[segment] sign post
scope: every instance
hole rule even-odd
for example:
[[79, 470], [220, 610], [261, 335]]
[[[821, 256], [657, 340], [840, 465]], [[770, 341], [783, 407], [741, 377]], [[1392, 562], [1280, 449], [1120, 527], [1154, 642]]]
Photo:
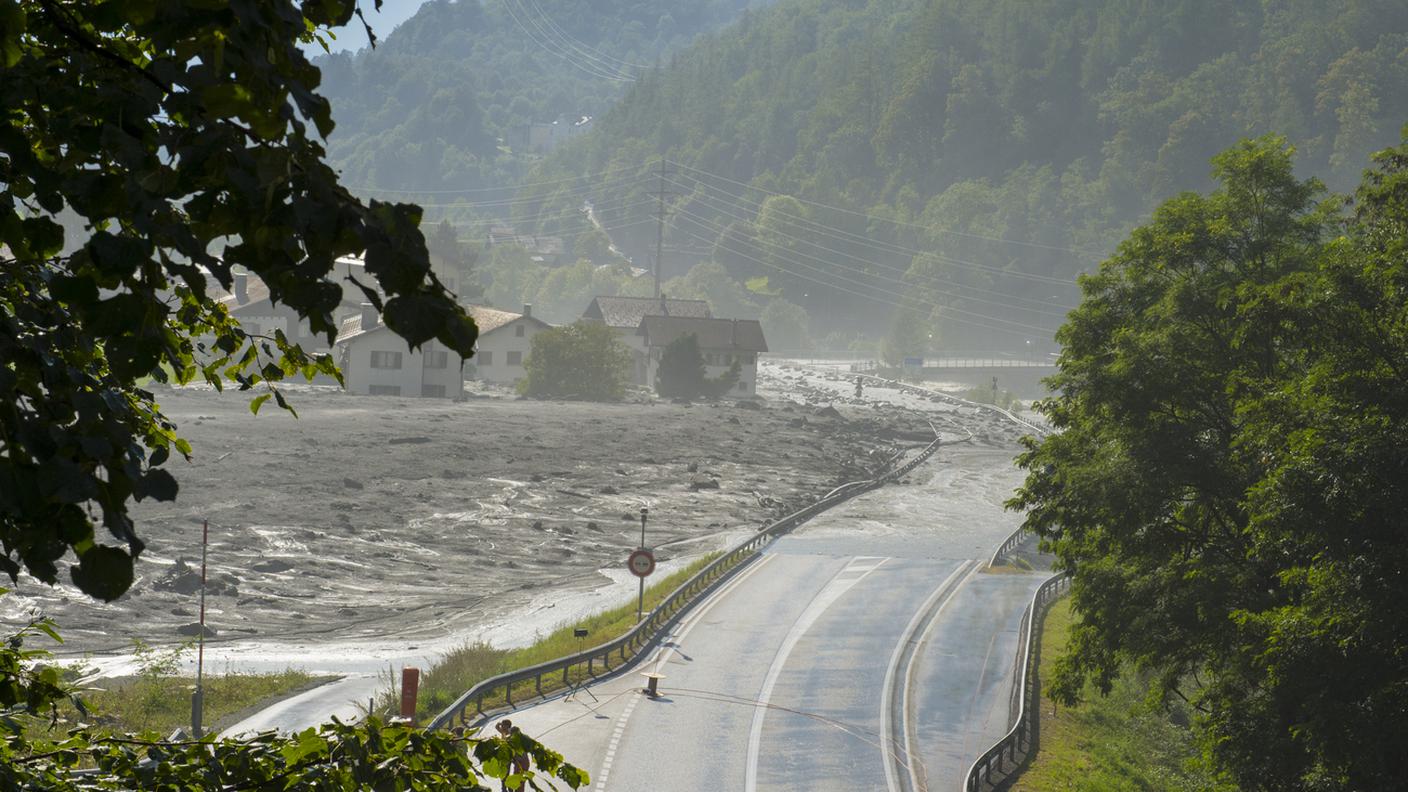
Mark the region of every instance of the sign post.
[[641, 622], [643, 610], [644, 579], [654, 572], [655, 562], [653, 555], [646, 547], [646, 528], [648, 513], [648, 507], [641, 507], [640, 511], [641, 527], [641, 538], [639, 548], [628, 557], [628, 569], [638, 577], [639, 584], [638, 593], [637, 623]]

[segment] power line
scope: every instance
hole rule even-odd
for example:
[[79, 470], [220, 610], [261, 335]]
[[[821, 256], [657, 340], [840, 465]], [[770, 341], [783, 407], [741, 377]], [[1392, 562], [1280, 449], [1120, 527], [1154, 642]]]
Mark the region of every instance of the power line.
[[1101, 254], [1095, 252], [1002, 237], [998, 237], [934, 227], [872, 215], [857, 211], [772, 191], [723, 176], [718, 175], [671, 160], [671, 163], [677, 167], [748, 189], [780, 197], [789, 197], [805, 204], [871, 220], [876, 220], [899, 226], [910, 227], [931, 232], [1002, 243], [1069, 253], [1079, 256], [1097, 257]]
[[[1074, 281], [1018, 271], [1013, 271], [961, 259], [933, 251], [918, 250], [893, 243], [873, 239], [789, 213], [778, 209], [778, 214], [805, 228], [808, 232], [830, 237], [840, 242], [870, 248], [882, 253], [913, 256], [924, 255], [959, 266], [1009, 278], [1033, 281], [1072, 288], [1079, 288]], [[756, 215], [762, 205], [762, 201], [750, 201], [696, 179], [692, 185], [675, 184], [682, 189], [700, 188], [721, 194], [725, 198], [717, 198], [707, 193], [694, 193], [695, 197], [705, 200], [710, 199], [725, 203], [733, 208]], [[753, 222], [751, 217], [745, 221]]]
[[378, 188], [366, 186], [347, 186], [348, 190], [358, 192], [376, 192], [418, 195], [478, 193], [483, 192], [514, 192], [522, 190], [599, 178], [611, 174], [632, 171], [641, 176], [642, 166], [632, 165], [613, 168], [593, 173], [553, 180], [502, 186], [443, 190]]
[[[763, 266], [846, 293], [886, 303], [896, 307], [903, 306], [898, 300], [909, 300], [939, 308], [946, 312], [968, 315], [984, 320], [1004, 323], [1013, 327], [1003, 327], [968, 321], [967, 323], [994, 329], [1016, 332], [1013, 328], [1019, 328], [1027, 334], [1035, 333], [1054, 334], [1054, 329], [1032, 325], [936, 302], [907, 293], [894, 291], [877, 285], [855, 280], [839, 273], [811, 266], [803, 262], [781, 256], [777, 257], [782, 261], [852, 285], [896, 298], [892, 300], [879, 299], [869, 294], [860, 293], [788, 268], [777, 262], [766, 261], [729, 246], [721, 239], [716, 243], [727, 251]], [[685, 218], [706, 231], [717, 234], [719, 230], [707, 221], [683, 210], [677, 210], [678, 215]], [[709, 239], [682, 228], [682, 232], [702, 241]], [[766, 251], [758, 250], [759, 254], [766, 255]]]
[[[532, 19], [526, 8], [519, 6], [517, 0], [505, 0], [504, 7], [522, 31], [540, 48], [560, 57], [578, 69], [599, 78], [619, 82], [633, 82], [633, 77], [623, 76], [617, 71], [604, 69], [577, 57], [555, 45], [550, 36], [543, 32], [541, 25]], [[529, 17], [538, 33], [536, 34], [520, 19], [515, 8], [522, 11], [524, 15]]]
[[[898, 278], [849, 266], [841, 262], [797, 251], [800, 255], [804, 255], [820, 263], [852, 270], [870, 276], [890, 281], [906, 287], [920, 285], [908, 279], [909, 269], [867, 259], [820, 244], [815, 241], [783, 232], [775, 232], [782, 238], [829, 253], [847, 258], [860, 264], [899, 273], [904, 277]], [[1051, 302], [1022, 297], [995, 290], [935, 277], [933, 280], [954, 288], [993, 295], [1007, 300], [1032, 303], [1042, 307], [1034, 308], [997, 300], [986, 300], [976, 297], [960, 297], [1016, 310], [1022, 310], [1054, 316], [1064, 316], [1065, 312], [1054, 312], [1043, 309], [1054, 306]], [[712, 205], [707, 207], [731, 219], [748, 222], [749, 218], [727, 212]], [[1073, 306], [1058, 305], [1067, 311], [1072, 310]], [[709, 196], [695, 196], [699, 198], [706, 198]]]
[[[760, 265], [792, 276], [804, 281], [830, 289], [836, 292], [846, 294], [879, 303], [891, 308], [900, 308], [904, 306], [901, 302], [852, 290], [836, 284], [827, 282], [788, 270], [783, 267], [760, 260], [741, 252], [731, 251]], [[983, 329], [1009, 333], [1016, 336], [1031, 336], [1031, 332], [1019, 332], [1010, 328], [995, 326], [954, 316], [947, 318], [958, 323]], [[913, 299], [913, 303], [938, 308], [944, 307], [921, 299]], [[702, 240], [706, 239], [685, 229], [681, 229], [682, 232]], [[1042, 328], [1041, 333], [1053, 332]]]
[[601, 62], [618, 64], [617, 71], [622, 74], [627, 74], [626, 69], [649, 69], [649, 65], [634, 63], [617, 58], [576, 38], [561, 28], [551, 16], [541, 9], [536, 0], [527, 0], [552, 30], [558, 33], [559, 37], [575, 50], [587, 57], [591, 58], [593, 54], [601, 56], [593, 59]]

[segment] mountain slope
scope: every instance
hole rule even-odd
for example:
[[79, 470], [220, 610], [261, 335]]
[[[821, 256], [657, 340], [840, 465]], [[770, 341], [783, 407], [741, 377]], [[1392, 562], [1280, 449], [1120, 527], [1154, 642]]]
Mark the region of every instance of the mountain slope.
[[350, 184], [373, 188], [427, 192], [501, 185], [516, 178], [534, 160], [513, 149], [514, 139], [527, 123], [598, 115], [607, 109], [639, 73], [701, 32], [725, 25], [755, 0], [595, 0], [591, 4], [563, 0], [430, 0], [372, 50], [334, 53], [317, 59], [338, 126], [330, 141], [329, 154]]
[[[1209, 186], [1208, 157], [1244, 136], [1279, 132], [1298, 148], [1298, 167], [1342, 189], [1356, 181], [1370, 151], [1395, 142], [1408, 108], [1408, 6], [1396, 0], [1242, 2], [1238, 0], [942, 0], [863, 3], [852, 0], [784, 0], [694, 44], [664, 68], [645, 74], [587, 138], [552, 156], [532, 177], [540, 181], [641, 167], [662, 155], [675, 164], [672, 176], [606, 185], [590, 197], [628, 207], [661, 184], [677, 194], [666, 243], [722, 263], [739, 280], [764, 276], [823, 322], [908, 320], [915, 340], [936, 333], [952, 344], [1017, 348], [1055, 327], [1078, 295], [1069, 286], [1163, 197]], [[582, 197], [580, 189], [542, 188], [525, 193], [545, 201], [519, 210], [523, 218], [555, 213]], [[638, 258], [653, 254], [653, 227], [622, 229], [617, 240]]]

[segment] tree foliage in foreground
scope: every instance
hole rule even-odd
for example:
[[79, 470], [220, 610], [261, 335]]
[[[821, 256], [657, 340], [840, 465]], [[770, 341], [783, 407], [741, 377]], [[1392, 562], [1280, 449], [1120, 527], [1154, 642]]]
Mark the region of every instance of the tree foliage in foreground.
[[[211, 789], [305, 790], [332, 792], [363, 790], [432, 790], [545, 789], [560, 781], [575, 789], [588, 783], [587, 775], [541, 744], [514, 729], [490, 737], [449, 731], [428, 732], [400, 723], [385, 723], [374, 717], [355, 725], [336, 721], [286, 737], [267, 732], [248, 739], [160, 740], [156, 734], [118, 735], [96, 733], [89, 724], [58, 724], [56, 706], [68, 699], [83, 713], [82, 699], [66, 689], [56, 666], [43, 664], [49, 654], [41, 649], [25, 648], [25, 641], [46, 636], [59, 639], [51, 622], [38, 619], [2, 639], [0, 655], [0, 788], [56, 791], [102, 789], [182, 790]], [[82, 775], [74, 775], [82, 762], [90, 768]], [[47, 732], [40, 722], [48, 717]]]
[[601, 401], [619, 401], [624, 397], [626, 386], [629, 381], [632, 362], [630, 353], [611, 328], [601, 323], [580, 321], [573, 324], [542, 331], [533, 336], [529, 357], [525, 364], [527, 375], [523, 385], [525, 395]]
[[1402, 146], [1377, 155], [1347, 213], [1339, 200], [1323, 201], [1319, 183], [1294, 178], [1290, 151], [1280, 139], [1249, 140], [1213, 159], [1218, 190], [1169, 200], [1094, 274], [1083, 279], [1084, 300], [1058, 336], [1065, 346], [1052, 384], [1059, 394], [1040, 407], [1060, 432], [1030, 445], [1018, 462], [1029, 474], [1011, 507], [1029, 509], [1026, 526], [1038, 530], [1074, 577], [1073, 600], [1082, 617], [1049, 691], [1057, 700], [1071, 700], [1087, 678], [1107, 688], [1123, 661], [1156, 673], [1163, 696], [1187, 696], [1200, 713], [1196, 723], [1215, 762], [1247, 790], [1364, 790], [1398, 788], [1408, 770], [1408, 635], [1408, 549], [1401, 516], [1408, 511], [1408, 208], [1408, 133]]
[[[161, 465], [189, 449], [139, 380], [268, 388], [251, 406], [271, 397], [288, 406], [274, 384], [289, 375], [337, 372], [328, 355], [310, 355], [280, 333], [261, 337], [244, 332], [208, 289], [215, 283], [230, 290], [236, 265], [262, 277], [274, 299], [293, 308], [331, 343], [342, 289], [330, 276], [338, 256], [363, 252], [371, 283], [359, 284], [390, 327], [415, 347], [433, 338], [467, 357], [474, 347], [476, 327], [432, 274], [416, 206], [355, 200], [322, 161], [322, 139], [333, 129], [327, 102], [315, 93], [320, 77], [297, 46], [321, 28], [348, 23], [356, 4], [270, 0], [191, 4], [159, 0], [0, 0], [0, 394], [0, 567], [14, 580], [22, 570], [52, 585], [72, 549], [71, 579], [85, 594], [111, 601], [128, 589], [142, 544], [126, 511], [131, 498], [174, 499], [177, 482]], [[479, 788], [480, 779], [501, 779], [500, 788], [521, 789], [555, 777], [576, 788], [587, 776], [521, 733], [487, 738], [425, 731], [371, 720], [359, 725], [335, 723], [286, 738], [269, 733], [250, 740], [159, 741], [153, 736], [98, 735], [84, 725], [35, 739], [26, 722], [68, 696], [58, 670], [24, 642], [45, 632], [57, 640], [53, 625], [40, 619], [0, 640], [0, 789], [425, 790]], [[96, 764], [96, 774], [75, 775], [80, 762]], [[99, 541], [100, 524], [119, 544]]]
[[[314, 31], [350, 21], [353, 3], [238, 2], [194, 5], [159, 1], [0, 0], [0, 362], [0, 512], [0, 568], [14, 579], [22, 568], [43, 582], [57, 583], [62, 559], [73, 550], [72, 581], [87, 594], [112, 601], [131, 585], [133, 561], [144, 547], [126, 510], [129, 499], [171, 500], [177, 483], [162, 467], [173, 453], [192, 453], [148, 392], [135, 386], [142, 378], [269, 388], [254, 404], [271, 397], [288, 406], [272, 384], [288, 376], [336, 372], [329, 356], [309, 354], [280, 333], [250, 337], [210, 295], [215, 283], [230, 290], [234, 266], [262, 277], [274, 300], [292, 307], [331, 345], [342, 288], [331, 276], [338, 256], [364, 252], [369, 283], [360, 285], [390, 327], [415, 347], [434, 338], [467, 357], [477, 337], [474, 325], [431, 272], [417, 206], [355, 200], [323, 161], [323, 139], [333, 130], [328, 102], [315, 92], [321, 77], [297, 45]], [[95, 533], [100, 524], [117, 544], [107, 544]]]

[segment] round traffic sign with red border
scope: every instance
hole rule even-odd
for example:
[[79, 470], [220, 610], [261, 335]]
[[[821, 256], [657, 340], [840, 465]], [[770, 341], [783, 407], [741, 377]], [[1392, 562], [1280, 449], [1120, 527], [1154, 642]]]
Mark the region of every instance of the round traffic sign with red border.
[[633, 551], [628, 559], [628, 568], [633, 575], [643, 578], [652, 574], [655, 568], [655, 560], [651, 551], [643, 548]]

